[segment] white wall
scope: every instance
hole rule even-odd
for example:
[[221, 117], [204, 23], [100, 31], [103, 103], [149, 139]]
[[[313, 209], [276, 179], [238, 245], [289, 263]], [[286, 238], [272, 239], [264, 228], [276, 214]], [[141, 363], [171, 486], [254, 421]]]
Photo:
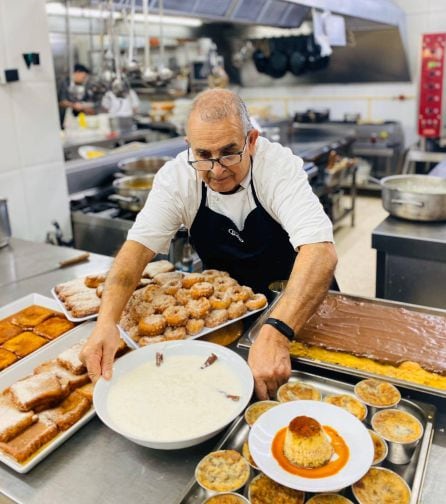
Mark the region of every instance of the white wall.
[[[52, 56], [49, 43], [47, 21], [44, 0], [0, 0], [0, 72], [7, 68], [18, 68], [21, 81], [0, 86], [0, 196], [7, 198], [13, 236], [43, 242], [47, 231], [51, 229], [51, 220], [58, 220], [66, 236], [71, 236], [69, 207], [62, 147], [60, 135], [57, 103]], [[21, 55], [26, 52], [40, 52], [40, 66], [33, 66], [28, 70]]]
[[406, 135], [406, 145], [413, 143], [416, 138], [417, 97], [418, 93], [420, 47], [421, 35], [425, 33], [446, 32], [446, 0], [393, 0], [406, 12], [408, 51], [408, 56], [412, 79], [410, 83], [333, 84], [321, 85], [280, 86], [279, 79], [274, 87], [260, 88], [241, 88], [240, 93], [251, 107], [269, 106], [272, 112], [280, 116], [311, 107], [318, 108], [330, 107], [332, 119], [342, 119], [344, 112], [359, 112], [363, 119], [371, 121], [398, 120], [402, 122]]

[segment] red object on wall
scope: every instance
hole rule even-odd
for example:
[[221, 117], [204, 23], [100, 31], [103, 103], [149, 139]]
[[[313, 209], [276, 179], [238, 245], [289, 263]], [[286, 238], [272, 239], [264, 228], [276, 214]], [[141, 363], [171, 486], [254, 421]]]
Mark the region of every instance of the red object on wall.
[[442, 126], [443, 121], [442, 114], [442, 107], [444, 80], [445, 73], [444, 69], [445, 65], [446, 33], [423, 34], [422, 42], [421, 69], [419, 106], [418, 125], [418, 135], [429, 138], [437, 138], [441, 136]]

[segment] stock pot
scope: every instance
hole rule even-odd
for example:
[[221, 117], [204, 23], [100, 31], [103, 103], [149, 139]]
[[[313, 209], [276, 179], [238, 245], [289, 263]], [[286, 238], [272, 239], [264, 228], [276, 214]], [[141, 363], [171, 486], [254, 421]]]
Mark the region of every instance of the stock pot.
[[118, 167], [120, 171], [127, 175], [131, 175], [154, 174], [167, 162], [173, 158], [164, 156], [162, 157], [152, 157], [130, 158], [122, 161], [118, 163]]
[[118, 178], [113, 181], [113, 186], [115, 190], [116, 194], [109, 196], [110, 200], [118, 202], [120, 207], [125, 210], [129, 210], [133, 212], [139, 212], [144, 205], [152, 186], [155, 175], [153, 174], [149, 174], [147, 175], [137, 175]]
[[439, 177], [424, 175], [395, 175], [382, 178], [379, 180], [371, 178], [372, 181], [379, 184], [382, 190], [382, 200], [383, 206], [391, 215], [409, 220], [430, 222], [446, 220], [446, 179]]

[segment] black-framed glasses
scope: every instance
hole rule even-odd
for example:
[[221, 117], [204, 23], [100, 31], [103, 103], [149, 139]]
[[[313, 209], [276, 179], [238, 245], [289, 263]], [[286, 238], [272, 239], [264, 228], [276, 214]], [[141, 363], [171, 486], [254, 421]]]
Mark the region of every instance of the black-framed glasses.
[[214, 166], [216, 162], [225, 167], [230, 167], [240, 163], [242, 159], [247, 143], [249, 132], [245, 138], [244, 146], [243, 146], [242, 150], [233, 154], [222, 156], [218, 158], [211, 158], [200, 160], [191, 161], [189, 155], [190, 157], [190, 147], [188, 147], [188, 157], [187, 161], [190, 166], [196, 170], [205, 172], [213, 170]]

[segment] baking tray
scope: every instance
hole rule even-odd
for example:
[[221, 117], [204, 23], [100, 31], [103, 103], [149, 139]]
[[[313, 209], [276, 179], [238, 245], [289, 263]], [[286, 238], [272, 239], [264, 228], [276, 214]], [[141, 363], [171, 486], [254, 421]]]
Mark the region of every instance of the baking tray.
[[[446, 390], [436, 388], [400, 379], [393, 377], [361, 370], [351, 367], [314, 360], [303, 357], [290, 356], [293, 361], [301, 362], [313, 367], [319, 368], [365, 378], [375, 378], [387, 381], [404, 388], [430, 394], [441, 397], [446, 398]], [[353, 296], [338, 292], [330, 291], [331, 295], [341, 295], [352, 300], [361, 302], [366, 301], [373, 304], [390, 307], [402, 308], [427, 314], [446, 317], [446, 310], [431, 308], [412, 304], [374, 298]], [[240, 348], [250, 348], [258, 332], [265, 321], [280, 298], [282, 294], [279, 294], [252, 326], [240, 339], [237, 346]]]
[[[412, 491], [410, 504], [416, 504], [420, 502], [422, 488], [434, 431], [436, 408], [429, 404], [402, 399], [397, 407], [412, 414], [418, 418], [424, 427], [423, 436], [415, 451], [409, 464], [403, 465], [395, 465], [385, 460], [381, 465], [394, 471], [406, 480]], [[353, 395], [354, 385], [304, 372], [293, 371], [289, 381], [301, 380], [319, 389], [324, 397], [331, 394], [347, 393]], [[233, 449], [241, 452], [243, 444], [248, 438], [250, 428], [241, 416], [231, 426], [223, 438], [215, 448], [215, 450], [226, 449]], [[194, 478], [193, 478], [176, 504], [200, 504], [212, 494], [200, 487]], [[355, 502], [350, 487], [344, 490], [345, 496]], [[238, 492], [247, 497], [249, 482]], [[260, 472], [251, 470], [251, 479]], [[306, 493], [306, 500], [314, 494]], [[367, 427], [371, 428], [368, 423], [364, 422]]]
[[[61, 312], [59, 304], [50, 298], [36, 293], [31, 293], [0, 308], [0, 320], [4, 319], [17, 312], [32, 305], [38, 305], [55, 311], [59, 313]], [[35, 355], [45, 351], [50, 346], [57, 342], [62, 338], [64, 338], [76, 328], [73, 328], [54, 339], [49, 341], [41, 347], [28, 355], [19, 359], [15, 362], [0, 372], [0, 376], [22, 363], [26, 361]]]
[[[21, 360], [14, 368], [8, 368], [0, 375], [0, 391], [5, 389], [15, 382], [32, 373], [35, 367], [42, 363], [55, 358], [63, 351], [83, 339], [87, 339], [94, 327], [94, 323], [89, 322], [81, 325], [67, 333], [65, 337], [54, 340], [51, 345], [45, 345], [41, 351], [36, 352], [30, 356], [30, 358]], [[67, 430], [60, 433], [42, 448], [36, 454], [23, 463], [19, 463], [13, 458], [0, 451], [0, 461], [11, 468], [15, 471], [21, 473], [26, 473], [29, 471], [69, 438], [95, 415], [95, 411], [92, 407], [82, 418]]]

